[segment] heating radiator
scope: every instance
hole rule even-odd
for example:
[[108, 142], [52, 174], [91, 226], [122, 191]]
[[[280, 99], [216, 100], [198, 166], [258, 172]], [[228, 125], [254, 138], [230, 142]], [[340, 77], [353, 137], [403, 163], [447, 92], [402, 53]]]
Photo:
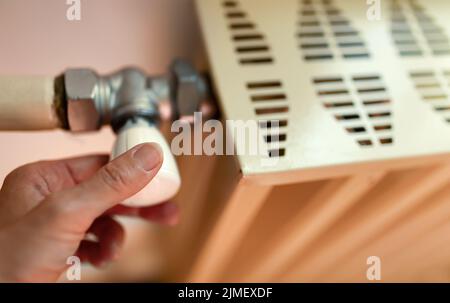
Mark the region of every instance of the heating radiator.
[[[368, 21], [366, 0], [196, 0], [198, 14], [209, 61], [209, 69], [224, 119], [262, 122], [276, 120], [279, 124], [261, 123], [260, 129], [267, 153], [259, 156], [183, 156], [178, 159], [183, 184], [177, 199], [181, 209], [181, 223], [175, 228], [154, 231], [130, 234], [135, 244], [127, 249], [141, 252], [122, 264], [122, 273], [140, 272], [143, 280], [150, 270], [158, 272], [152, 276], [169, 281], [218, 282], [367, 282], [370, 256], [380, 258], [381, 282], [450, 282], [450, 35], [450, 2], [443, 0], [381, 0], [380, 20]], [[150, 256], [145, 247], [159, 248], [158, 257]], [[275, 165], [261, 165], [263, 160], [276, 160]]]
[[[266, 139], [267, 154], [259, 156], [199, 157], [181, 159], [181, 169], [185, 182], [179, 197], [184, 219], [178, 228], [163, 233], [166, 262], [164, 273], [166, 279], [183, 281], [288, 282], [321, 282], [366, 281], [367, 261], [371, 255], [381, 258], [381, 281], [450, 281], [450, 61], [449, 22], [450, 5], [449, 1], [381, 1], [381, 20], [368, 21], [366, 1], [350, 0], [197, 0], [198, 13], [217, 95], [225, 119], [266, 121], [279, 120], [277, 127], [261, 126], [261, 132], [268, 139], [275, 130], [277, 143]], [[276, 165], [261, 166], [261, 158], [277, 158]]]

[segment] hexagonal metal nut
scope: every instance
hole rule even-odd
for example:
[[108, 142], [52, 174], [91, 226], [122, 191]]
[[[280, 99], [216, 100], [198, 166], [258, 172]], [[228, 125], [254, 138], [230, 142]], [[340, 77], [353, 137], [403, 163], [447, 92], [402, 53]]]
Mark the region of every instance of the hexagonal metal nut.
[[93, 70], [87, 69], [69, 69], [64, 73], [65, 89], [67, 104], [67, 114], [69, 129], [76, 132], [98, 130], [101, 125], [101, 116], [96, 106], [96, 95], [98, 90], [97, 87], [99, 81], [99, 77]]
[[177, 114], [177, 118], [185, 116], [193, 116], [195, 111], [200, 111], [201, 102], [205, 100], [207, 93], [207, 86], [205, 81], [203, 78], [189, 62], [179, 59], [174, 61], [170, 69], [170, 73], [171, 77], [170, 82], [170, 90], [171, 100]]

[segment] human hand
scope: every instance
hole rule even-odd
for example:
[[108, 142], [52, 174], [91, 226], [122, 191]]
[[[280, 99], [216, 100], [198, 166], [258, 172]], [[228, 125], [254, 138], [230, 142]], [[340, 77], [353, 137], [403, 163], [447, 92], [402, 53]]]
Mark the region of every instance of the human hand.
[[[178, 221], [178, 210], [174, 204], [169, 202], [154, 206], [136, 209], [117, 204], [138, 192], [149, 183], [161, 167], [163, 155], [158, 145], [146, 143], [135, 147], [109, 163], [107, 156], [90, 156], [54, 161], [44, 161], [26, 165], [15, 170], [7, 176], [0, 191], [0, 281], [48, 282], [57, 280], [67, 267], [66, 261], [69, 256], [77, 255], [83, 261], [99, 266], [116, 259], [119, 255], [124, 238], [124, 229], [112, 216], [117, 215], [129, 215], [164, 224], [173, 225]], [[99, 241], [93, 241], [85, 239], [87, 233], [93, 234]]]

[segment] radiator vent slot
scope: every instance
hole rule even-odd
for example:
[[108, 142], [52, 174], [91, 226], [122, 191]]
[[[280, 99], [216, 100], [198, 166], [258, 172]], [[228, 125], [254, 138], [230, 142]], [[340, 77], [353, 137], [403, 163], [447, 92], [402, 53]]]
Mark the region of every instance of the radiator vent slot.
[[334, 1], [330, 0], [300, 0], [300, 6], [298, 28], [297, 36], [300, 50], [305, 61], [325, 61], [340, 57], [348, 60], [370, 58], [365, 42], [361, 37], [359, 31], [354, 28], [350, 22], [335, 5]]
[[[289, 111], [288, 99], [283, 87], [282, 81], [276, 80], [268, 80], [266, 81], [252, 81], [247, 83], [246, 86], [249, 96], [249, 100], [253, 105], [258, 121], [259, 130], [262, 134], [268, 150], [268, 156], [272, 158], [279, 157], [284, 157], [286, 154], [286, 144], [288, 140], [287, 127], [288, 129], [288, 118], [287, 114]], [[277, 145], [274, 147], [274, 142]]]
[[440, 26], [425, 10], [422, 5], [413, 0], [405, 1], [393, 0], [391, 6], [391, 34], [400, 56], [405, 57], [433, 56], [450, 55], [450, 45], [449, 38], [443, 27]]
[[450, 70], [437, 71], [429, 70], [423, 70], [417, 71], [410, 72], [410, 76], [422, 100], [430, 105], [430, 106], [438, 115], [442, 117], [444, 121], [450, 125]]
[[238, 61], [242, 65], [248, 65], [252, 66], [272, 64], [274, 61], [271, 51], [264, 34], [260, 31], [255, 23], [251, 20], [246, 12], [244, 12], [237, 1], [227, 0], [229, 1], [223, 1], [223, 6], [228, 23], [229, 32], [230, 31]]
[[317, 95], [324, 108], [329, 111], [336, 120], [350, 136], [354, 137], [356, 143], [363, 148], [369, 147], [389, 145], [394, 144], [391, 102], [387, 89], [379, 75], [375, 74], [363, 74], [345, 77], [343, 76], [335, 76], [317, 77], [312, 80], [315, 87]]

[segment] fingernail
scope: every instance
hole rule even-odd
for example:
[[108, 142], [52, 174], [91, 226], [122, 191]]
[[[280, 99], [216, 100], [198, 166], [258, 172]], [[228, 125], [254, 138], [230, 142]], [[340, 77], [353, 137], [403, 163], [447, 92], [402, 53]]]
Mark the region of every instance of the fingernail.
[[135, 162], [137, 166], [144, 170], [148, 172], [152, 170], [156, 167], [161, 163], [163, 157], [161, 149], [158, 144], [152, 143], [142, 144], [134, 153], [133, 156]]
[[178, 224], [179, 218], [178, 214], [179, 214], [178, 206], [176, 204], [172, 203], [167, 203], [164, 207], [163, 213], [165, 218], [168, 225], [173, 225], [171, 226]]
[[163, 213], [166, 216], [170, 216], [178, 212], [178, 207], [175, 203], [169, 202], [168, 202], [164, 204]]
[[116, 260], [120, 257], [121, 249], [121, 244], [120, 246], [117, 242], [113, 242], [111, 245], [111, 259], [115, 261]]
[[97, 268], [102, 269], [103, 269], [103, 270], [108, 268], [111, 264], [112, 262], [109, 260], [104, 260], [102, 261], [96, 265]]

